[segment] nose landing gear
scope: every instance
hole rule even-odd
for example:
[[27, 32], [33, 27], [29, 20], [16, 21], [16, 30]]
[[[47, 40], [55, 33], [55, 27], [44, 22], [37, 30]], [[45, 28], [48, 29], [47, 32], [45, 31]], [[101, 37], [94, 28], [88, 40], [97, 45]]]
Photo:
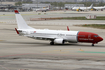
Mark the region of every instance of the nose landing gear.
[[92, 45], [93, 47], [95, 43], [92, 43]]
[[94, 46], [94, 44], [98, 44], [98, 42], [94, 42], [96, 43], [92, 43], [92, 46]]

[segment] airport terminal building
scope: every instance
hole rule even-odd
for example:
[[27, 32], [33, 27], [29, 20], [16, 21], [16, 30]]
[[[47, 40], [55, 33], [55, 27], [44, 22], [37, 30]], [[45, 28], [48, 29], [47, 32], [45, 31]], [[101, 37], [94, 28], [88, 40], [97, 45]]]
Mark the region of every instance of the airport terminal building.
[[65, 9], [72, 9], [74, 7], [84, 7], [84, 4], [65, 4], [64, 8], [65, 6]]
[[22, 4], [22, 9], [29, 11], [30, 10], [34, 10], [38, 8], [44, 8], [49, 7], [50, 9], [51, 5], [52, 4]]

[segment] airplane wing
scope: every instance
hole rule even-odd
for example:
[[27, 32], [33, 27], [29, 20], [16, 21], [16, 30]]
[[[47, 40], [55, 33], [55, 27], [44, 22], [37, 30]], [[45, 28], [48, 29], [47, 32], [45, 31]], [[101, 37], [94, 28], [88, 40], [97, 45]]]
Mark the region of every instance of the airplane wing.
[[55, 37], [53, 37], [51, 36], [52, 37], [48, 36], [50, 37], [40, 36], [28, 35], [24, 35], [24, 36], [35, 39], [48, 40], [53, 40], [57, 38]]
[[[69, 43], [76, 43], [76, 42], [72, 42], [62, 38], [56, 38], [56, 37], [42, 37], [42, 36], [41, 37], [38, 36], [38, 37], [34, 37], [34, 36], [33, 37], [29, 37], [29, 38], [38, 39], [38, 40], [49, 40], [49, 41], [54, 41], [55, 39], [63, 39], [65, 42], [69, 42]], [[27, 36], [28, 37], [28, 36]]]

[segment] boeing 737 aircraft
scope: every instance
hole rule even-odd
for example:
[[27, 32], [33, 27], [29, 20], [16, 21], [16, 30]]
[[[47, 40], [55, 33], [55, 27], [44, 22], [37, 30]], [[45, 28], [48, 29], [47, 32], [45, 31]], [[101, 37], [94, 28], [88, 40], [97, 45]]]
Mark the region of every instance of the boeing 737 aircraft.
[[72, 9], [73, 11], [77, 11], [80, 12], [78, 11], [90, 10], [93, 8], [93, 4], [92, 3], [90, 7], [73, 7]]
[[18, 35], [19, 34], [21, 36], [26, 36], [30, 38], [37, 39], [46, 40], [50, 40], [50, 42], [51, 40], [50, 45], [59, 44], [64, 44], [65, 42], [74, 43], [81, 42], [92, 43], [92, 46], [95, 46], [93, 45], [103, 40], [103, 38], [102, 38], [96, 34], [95, 33], [87, 32], [74, 31], [70, 31], [68, 27], [67, 28], [68, 31], [60, 30], [47, 30], [49, 29], [45, 30], [47, 29], [43, 30], [39, 29], [35, 29], [27, 25], [23, 18], [22, 17], [17, 10], [15, 10], [15, 14], [17, 22], [18, 28], [17, 30], [15, 27], [15, 29]]

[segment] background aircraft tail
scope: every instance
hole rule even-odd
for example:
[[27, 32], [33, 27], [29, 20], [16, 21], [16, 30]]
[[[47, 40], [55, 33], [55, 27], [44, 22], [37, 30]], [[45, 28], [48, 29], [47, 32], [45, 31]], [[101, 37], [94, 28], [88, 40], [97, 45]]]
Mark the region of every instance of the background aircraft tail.
[[93, 8], [93, 4], [91, 4], [90, 8]]
[[27, 25], [25, 21], [18, 11], [19, 10], [14, 10], [15, 14], [18, 27], [18, 29], [35, 29]]

